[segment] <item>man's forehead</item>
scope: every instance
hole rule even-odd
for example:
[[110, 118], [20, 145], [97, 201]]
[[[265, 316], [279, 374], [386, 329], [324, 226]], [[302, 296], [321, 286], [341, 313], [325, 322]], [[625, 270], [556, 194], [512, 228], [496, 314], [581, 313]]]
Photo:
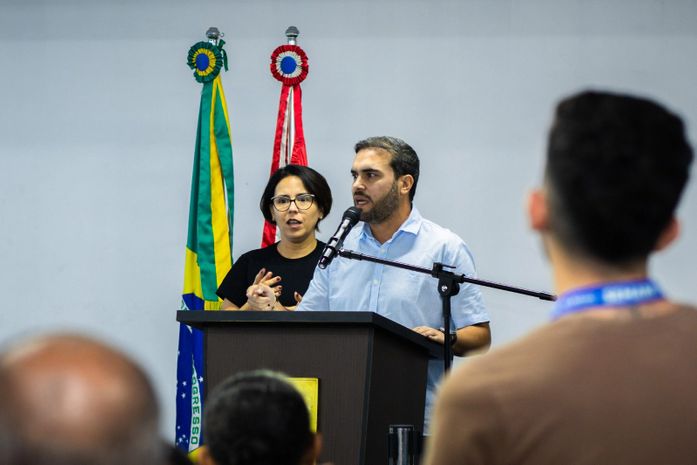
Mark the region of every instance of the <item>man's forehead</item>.
[[353, 163], [352, 168], [353, 171], [359, 171], [371, 169], [383, 171], [391, 170], [390, 164], [391, 158], [391, 154], [386, 150], [379, 148], [365, 148], [356, 153]]

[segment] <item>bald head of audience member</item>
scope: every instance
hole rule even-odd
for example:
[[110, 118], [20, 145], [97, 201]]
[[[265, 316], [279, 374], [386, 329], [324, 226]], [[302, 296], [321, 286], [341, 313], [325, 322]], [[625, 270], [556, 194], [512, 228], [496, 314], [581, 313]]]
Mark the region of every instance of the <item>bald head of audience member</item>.
[[162, 464], [163, 447], [158, 432], [158, 407], [153, 389], [144, 372], [125, 355], [95, 340], [75, 335], [50, 335], [24, 341], [7, 350], [0, 358], [0, 377], [3, 382], [4, 423], [11, 426], [9, 448], [13, 463], [18, 465], [69, 464], [111, 465], [122, 464]]

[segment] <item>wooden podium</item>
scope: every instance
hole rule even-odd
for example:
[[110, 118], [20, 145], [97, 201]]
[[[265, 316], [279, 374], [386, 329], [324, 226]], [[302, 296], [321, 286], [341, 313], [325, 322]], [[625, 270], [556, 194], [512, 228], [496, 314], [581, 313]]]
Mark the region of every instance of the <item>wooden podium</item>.
[[441, 346], [408, 329], [373, 312], [267, 312], [245, 311], [178, 311], [177, 321], [205, 331], [204, 341], [206, 389], [211, 389], [231, 374], [241, 371], [265, 368], [280, 371], [292, 377], [319, 378], [318, 431], [323, 435], [323, 450], [319, 462], [329, 461], [336, 465], [383, 465], [388, 461], [387, 435], [390, 424], [410, 424], [421, 430], [423, 425], [427, 364], [430, 357], [440, 357]]

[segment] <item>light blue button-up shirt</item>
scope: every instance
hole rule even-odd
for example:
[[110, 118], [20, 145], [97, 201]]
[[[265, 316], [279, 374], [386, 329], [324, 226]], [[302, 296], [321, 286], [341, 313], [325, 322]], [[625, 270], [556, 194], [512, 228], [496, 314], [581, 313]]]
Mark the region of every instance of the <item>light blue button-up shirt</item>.
[[[442, 303], [437, 287], [437, 280], [429, 275], [379, 264], [336, 257], [327, 269], [316, 268], [312, 281], [296, 311], [373, 311], [411, 329], [417, 326], [442, 327]], [[385, 259], [398, 261], [430, 269], [435, 262], [456, 266], [454, 272], [471, 277], [476, 276], [473, 258], [465, 243], [456, 234], [422, 217], [416, 208], [412, 208], [411, 214], [389, 240], [381, 244], [373, 237], [369, 225], [361, 222], [350, 232], [344, 242], [343, 248]], [[459, 294], [452, 298], [451, 305], [453, 329], [490, 321], [477, 286], [465, 283], [461, 287]], [[427, 431], [436, 387], [443, 373], [443, 360], [429, 360], [425, 418], [425, 430]]]

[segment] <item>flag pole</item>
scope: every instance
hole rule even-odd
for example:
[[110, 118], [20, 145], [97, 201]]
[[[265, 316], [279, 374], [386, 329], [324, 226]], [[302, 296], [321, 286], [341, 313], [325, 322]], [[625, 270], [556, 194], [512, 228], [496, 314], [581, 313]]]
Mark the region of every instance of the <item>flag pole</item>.
[[[285, 160], [285, 164], [290, 164], [292, 157], [293, 150], [295, 139], [295, 120], [294, 116], [295, 114], [294, 97], [293, 95], [295, 90], [292, 86], [289, 91], [288, 104], [286, 111], [287, 115], [286, 120], [289, 125], [289, 129], [287, 132], [287, 142], [285, 145], [285, 152], [283, 155]], [[297, 38], [299, 35], [299, 31], [297, 27], [293, 26], [289, 26], [286, 30], [285, 33], [288, 45], [297, 45]]]
[[213, 45], [218, 46], [218, 42], [220, 38], [224, 37], [224, 33], [221, 33], [217, 27], [210, 27], [206, 32], [206, 38], [207, 36], [209, 42]]

